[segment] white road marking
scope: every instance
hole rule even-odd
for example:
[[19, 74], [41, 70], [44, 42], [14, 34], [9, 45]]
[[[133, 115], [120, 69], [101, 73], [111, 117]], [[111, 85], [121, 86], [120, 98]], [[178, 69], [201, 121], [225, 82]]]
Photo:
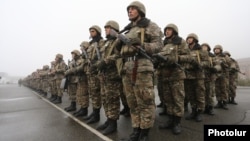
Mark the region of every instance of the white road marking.
[[102, 134], [98, 131], [90, 126], [86, 124], [69, 113], [65, 111], [56, 105], [50, 102], [50, 101], [36, 93], [34, 90], [33, 93], [40, 97], [40, 98], [54, 107], [69, 117], [79, 124], [87, 129], [98, 136], [99, 137], [105, 141], [113, 141], [113, 140]]

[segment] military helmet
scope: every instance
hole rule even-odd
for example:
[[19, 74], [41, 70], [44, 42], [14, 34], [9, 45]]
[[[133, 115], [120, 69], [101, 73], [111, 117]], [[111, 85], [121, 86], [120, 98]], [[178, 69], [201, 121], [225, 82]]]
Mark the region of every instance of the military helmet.
[[119, 25], [116, 21], [110, 20], [105, 24], [104, 28], [108, 26], [109, 26], [117, 31], [119, 31]]
[[48, 65], [44, 65], [43, 68], [45, 70], [49, 69], [49, 66]]
[[87, 41], [83, 41], [82, 43], [81, 41], [80, 47], [88, 48], [87, 47], [89, 46], [89, 42]]
[[198, 42], [199, 41], [198, 37], [195, 33], [192, 33], [188, 34], [188, 35], [186, 39], [187, 40], [189, 38], [193, 38]]
[[231, 56], [230, 52], [226, 51], [224, 51], [223, 54], [225, 54], [229, 56], [230, 57]]
[[164, 29], [164, 34], [165, 36], [165, 32], [167, 28], [172, 28], [174, 31], [174, 33], [175, 31], [178, 36], [178, 28], [175, 24], [171, 23], [167, 25]]
[[61, 54], [57, 54], [56, 57], [62, 59], [63, 59], [63, 55]]
[[146, 13], [146, 9], [144, 5], [145, 4], [140, 3], [142, 2], [136, 1], [134, 1], [130, 3], [127, 7], [127, 11], [128, 11], [130, 7], [134, 6], [134, 7], [138, 8], [139, 11], [143, 14], [145, 14], [140, 16], [145, 17]]
[[205, 46], [209, 47], [208, 48], [208, 51], [211, 51], [211, 48], [209, 44], [208, 43], [204, 43], [200, 45], [202, 46], [200, 47]]
[[76, 50], [74, 50], [70, 53], [73, 54], [74, 52], [75, 55], [80, 56], [81, 55], [80, 51]]
[[89, 30], [91, 29], [95, 29], [98, 33], [99, 32], [100, 35], [101, 33], [101, 29], [98, 25], [94, 25], [90, 27]]
[[215, 49], [220, 49], [222, 53], [223, 49], [224, 48], [220, 45], [215, 45], [214, 49], [212, 50], [215, 51]]

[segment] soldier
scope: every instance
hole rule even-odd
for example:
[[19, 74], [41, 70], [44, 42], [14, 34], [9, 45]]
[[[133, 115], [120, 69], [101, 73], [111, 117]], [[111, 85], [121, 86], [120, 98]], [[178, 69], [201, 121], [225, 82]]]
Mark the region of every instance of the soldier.
[[55, 67], [53, 72], [51, 73], [54, 74], [55, 74], [56, 82], [56, 88], [57, 96], [56, 100], [53, 101], [54, 104], [58, 104], [62, 102], [62, 100], [63, 90], [60, 88], [61, 82], [64, 77], [64, 73], [67, 67], [63, 59], [63, 55], [61, 54], [57, 54], [55, 60]]
[[87, 50], [87, 54], [89, 58], [87, 70], [88, 88], [89, 94], [92, 100], [92, 103], [93, 111], [90, 115], [85, 118], [84, 118], [88, 124], [98, 122], [100, 119], [100, 109], [102, 105], [101, 102], [100, 87], [100, 83], [97, 73], [98, 75], [98, 71], [96, 67], [94, 67], [97, 62], [97, 61], [101, 59], [100, 53], [100, 49], [103, 45], [103, 41], [104, 42], [102, 35], [101, 37], [101, 29], [99, 26], [95, 25], [94, 25], [89, 28], [90, 36], [93, 39], [88, 43], [90, 44]]
[[48, 78], [49, 66], [48, 65], [44, 65], [42, 70], [40, 72], [42, 87], [42, 93], [45, 98], [47, 96], [48, 88], [48, 81], [49, 83]]
[[97, 127], [97, 130], [103, 130], [102, 134], [107, 135], [116, 131], [117, 127], [117, 120], [119, 119], [120, 105], [120, 97], [119, 97], [122, 84], [122, 82], [121, 78], [118, 73], [118, 71], [116, 67], [116, 60], [121, 57], [120, 56], [116, 46], [118, 45], [118, 40], [114, 37], [110, 35], [111, 28], [112, 29], [119, 33], [119, 24], [115, 21], [111, 20], [106, 23], [104, 27], [105, 29], [106, 39], [104, 43], [104, 46], [100, 49], [102, 60], [97, 62], [97, 67], [99, 71], [100, 82], [101, 86], [101, 97], [103, 106], [107, 120], [101, 125]]
[[48, 74], [49, 78], [49, 89], [51, 96], [49, 99], [51, 102], [55, 101], [57, 98], [56, 85], [56, 81], [55, 74], [53, 73], [55, 70], [54, 71], [55, 67], [55, 61], [51, 61], [51, 66]]
[[186, 96], [190, 102], [192, 109], [192, 113], [185, 118], [187, 120], [195, 119], [196, 122], [200, 122], [203, 120], [202, 119], [201, 115], [204, 110], [205, 106], [205, 88], [204, 81], [205, 77], [204, 68], [208, 68], [209, 66], [209, 59], [208, 52], [201, 49], [199, 42], [198, 36], [194, 33], [192, 33], [187, 36], [186, 40], [188, 44], [192, 58], [193, 58], [193, 62], [189, 63], [185, 65], [185, 69], [187, 70], [186, 74], [185, 87], [185, 92]]
[[215, 55], [214, 60], [214, 67], [217, 73], [216, 72], [217, 77], [215, 83], [215, 88], [216, 98], [218, 102], [215, 107], [216, 108], [221, 108], [225, 110], [228, 110], [227, 103], [228, 98], [227, 83], [229, 82], [227, 82], [229, 75], [227, 70], [229, 66], [228, 64], [229, 62], [228, 57], [227, 59], [223, 53], [223, 49], [221, 45], [216, 45], [213, 50]]
[[[181, 132], [180, 122], [184, 114], [184, 96], [185, 98], [184, 83], [185, 75], [184, 70], [177, 65], [177, 63], [179, 63], [183, 64], [183, 60], [180, 60], [182, 55], [188, 55], [189, 53], [185, 40], [181, 38], [178, 34], [178, 28], [175, 24], [169, 23], [164, 29], [164, 33], [165, 37], [164, 42], [164, 46], [160, 52], [156, 55], [154, 55], [155, 57], [159, 59], [159, 64], [157, 69], [158, 73], [158, 78], [161, 77], [162, 83], [162, 90], [166, 107], [167, 113], [169, 120], [165, 123], [159, 126], [159, 129], [172, 129], [173, 134], [180, 134]], [[163, 59], [160, 59], [158, 55], [163, 56]]]
[[[76, 51], [71, 52], [75, 54], [76, 66], [76, 70], [75, 68], [74, 72], [77, 76], [78, 80], [77, 87], [76, 96], [77, 104], [80, 105], [80, 109], [77, 112], [73, 113], [76, 117], [82, 116], [86, 116], [88, 113], [89, 100], [88, 85], [87, 77], [86, 72], [87, 59], [85, 58], [84, 57], [78, 50], [74, 50]], [[89, 44], [84, 42], [83, 41], [80, 45], [82, 53], [83, 52], [86, 50], [83, 48], [88, 48]]]
[[155, 119], [155, 96], [153, 82], [153, 77], [154, 67], [152, 61], [147, 58], [140, 53], [138, 53], [136, 48], [140, 48], [144, 49], [146, 53], [151, 55], [158, 52], [162, 48], [162, 44], [161, 39], [163, 35], [158, 25], [146, 18], [146, 11], [145, 7], [140, 1], [134, 1], [128, 5], [127, 10], [129, 19], [131, 22], [125, 27], [123, 31], [126, 31], [126, 37], [130, 39], [131, 46], [126, 44], [122, 46], [121, 50], [121, 54], [124, 60], [124, 63], [121, 74], [122, 76], [123, 85], [126, 96], [130, 110], [133, 131], [129, 138], [130, 141], [147, 140], [148, 136], [149, 130], [153, 127]]
[[201, 46], [202, 50], [207, 51], [209, 56], [209, 68], [205, 69], [205, 87], [205, 108], [204, 113], [208, 114], [209, 115], [214, 115], [213, 107], [214, 105], [215, 87], [216, 72], [213, 69], [213, 57], [215, 57], [215, 55], [209, 51], [211, 51], [211, 48], [209, 44], [207, 43], [202, 43]]
[[[67, 92], [69, 95], [69, 99], [71, 102], [70, 106], [69, 106], [63, 109], [68, 112], [75, 111], [76, 109], [76, 97], [77, 81], [78, 83], [77, 77], [73, 72], [73, 71], [76, 67], [76, 56], [77, 56], [75, 52], [78, 52], [74, 50], [71, 52], [72, 60], [70, 61], [68, 61], [68, 69], [64, 72], [66, 73], [64, 73], [67, 80], [65, 81], [69, 81], [67, 83]], [[78, 50], [79, 54], [81, 53]]]
[[225, 54], [227, 58], [228, 57], [230, 61], [229, 72], [229, 91], [228, 104], [232, 104], [237, 105], [237, 102], [235, 102], [236, 92], [238, 80], [238, 73], [240, 70], [238, 63], [235, 59], [231, 57], [231, 55], [228, 51], [224, 51], [223, 54]]

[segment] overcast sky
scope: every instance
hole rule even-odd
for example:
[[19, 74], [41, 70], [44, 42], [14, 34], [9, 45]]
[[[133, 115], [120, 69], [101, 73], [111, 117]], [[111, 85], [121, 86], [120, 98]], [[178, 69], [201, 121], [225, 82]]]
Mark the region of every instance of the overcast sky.
[[[93, 25], [98, 25], [102, 28], [108, 20], [114, 20], [118, 22], [121, 28], [128, 24], [128, 20], [126, 8], [133, 0], [0, 0], [0, 72], [6, 72], [10, 75], [15, 76], [26, 76], [30, 74], [38, 68], [42, 68], [43, 65], [49, 65], [57, 53], [63, 54], [66, 62], [71, 58], [70, 52], [75, 49], [79, 49], [79, 46], [82, 41], [89, 41], [89, 35], [88, 28]], [[163, 29], [168, 23], [174, 23], [178, 26], [180, 36], [184, 38], [190, 33], [196, 33], [199, 37], [199, 43], [208, 42], [212, 48], [217, 44], [221, 44], [225, 50], [229, 51], [235, 59], [250, 57], [249, 51], [250, 29], [250, 0], [156, 0], [143, 0], [146, 8], [146, 17], [157, 23]], [[105, 36], [103, 31], [101, 35]]]

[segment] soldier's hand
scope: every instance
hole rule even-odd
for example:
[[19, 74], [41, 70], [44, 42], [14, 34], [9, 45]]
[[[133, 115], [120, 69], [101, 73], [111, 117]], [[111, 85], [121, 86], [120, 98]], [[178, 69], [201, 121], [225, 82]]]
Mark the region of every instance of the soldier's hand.
[[141, 41], [140, 38], [130, 38], [130, 44], [134, 46], [139, 45], [141, 45]]
[[98, 70], [103, 70], [107, 64], [106, 63], [104, 60], [101, 60], [98, 64], [97, 66]]

